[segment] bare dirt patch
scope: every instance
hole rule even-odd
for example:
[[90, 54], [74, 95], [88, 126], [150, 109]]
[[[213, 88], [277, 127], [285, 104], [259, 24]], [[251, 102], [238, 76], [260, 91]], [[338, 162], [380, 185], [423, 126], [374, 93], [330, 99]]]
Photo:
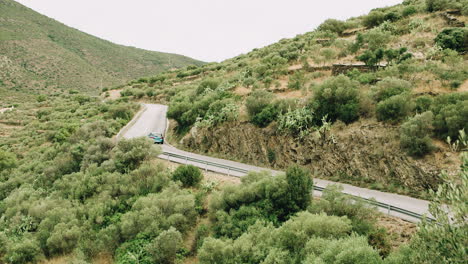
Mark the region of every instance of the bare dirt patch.
[[457, 92], [468, 92], [468, 80], [466, 80], [457, 90]]
[[236, 87], [234, 91], [235, 94], [242, 96], [244, 96], [248, 95], [251, 91], [251, 89], [249, 88], [245, 88], [247, 87], [239, 86], [241, 87]]
[[417, 230], [417, 225], [413, 223], [405, 221], [399, 218], [382, 215], [378, 218], [377, 225], [386, 229], [387, 233], [390, 237], [389, 241], [393, 249], [397, 248], [403, 244], [408, 242]]
[[276, 94], [278, 98], [282, 99], [291, 98], [303, 98], [307, 96], [307, 94], [305, 91], [297, 90], [291, 90], [286, 92], [278, 93]]
[[106, 91], [109, 93], [109, 97], [108, 95], [107, 100], [112, 100], [119, 99], [120, 97], [120, 93], [122, 90], [123, 89], [119, 89], [117, 90], [112, 90]]

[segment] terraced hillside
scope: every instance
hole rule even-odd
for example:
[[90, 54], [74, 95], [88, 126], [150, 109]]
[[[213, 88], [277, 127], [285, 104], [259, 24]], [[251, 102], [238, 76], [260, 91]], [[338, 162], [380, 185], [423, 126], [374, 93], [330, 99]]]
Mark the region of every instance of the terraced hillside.
[[459, 170], [458, 153], [463, 147], [463, 138], [457, 143], [460, 130], [468, 131], [468, 65], [466, 51], [468, 40], [466, 1], [426, 1], [413, 0], [395, 6], [373, 10], [368, 15], [343, 21], [328, 19], [314, 31], [261, 48], [217, 64], [186, 68], [131, 82], [120, 94], [126, 96], [169, 104], [168, 116], [173, 120], [173, 143], [191, 150], [243, 161], [257, 165], [283, 169], [290, 163], [298, 163], [311, 169], [315, 176], [424, 198], [428, 189], [435, 189], [440, 182], [440, 173], [443, 169], [455, 174]]
[[101, 87], [118, 85], [137, 77], [156, 74], [165, 70], [191, 65], [201, 65], [201, 62], [180, 55], [157, 52], [117, 45], [71, 28], [38, 13], [11, 0], [0, 0], [0, 88], [4, 90], [15, 90], [39, 93], [45, 91], [49, 92], [58, 89], [68, 90], [73, 89], [97, 94]]

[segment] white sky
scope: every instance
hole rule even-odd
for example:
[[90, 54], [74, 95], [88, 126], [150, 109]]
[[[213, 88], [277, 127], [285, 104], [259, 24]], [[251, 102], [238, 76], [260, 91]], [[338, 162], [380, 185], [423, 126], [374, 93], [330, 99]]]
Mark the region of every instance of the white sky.
[[365, 14], [372, 9], [401, 3], [403, 0], [130, 0], [16, 0], [19, 2], [45, 15], [85, 32], [116, 43], [151, 50], [182, 54], [203, 61], [220, 61], [275, 42], [283, 38], [288, 38], [311, 31], [327, 18], [345, 19]]

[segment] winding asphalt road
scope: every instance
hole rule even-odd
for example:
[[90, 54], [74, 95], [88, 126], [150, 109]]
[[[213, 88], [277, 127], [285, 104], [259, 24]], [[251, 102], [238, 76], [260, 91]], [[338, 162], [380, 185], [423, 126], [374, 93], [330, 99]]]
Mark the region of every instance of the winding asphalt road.
[[[407, 210], [421, 215], [425, 214], [431, 217], [428, 211], [429, 202], [427, 201], [396, 194], [377, 191], [358, 187], [347, 184], [343, 184], [319, 179], [314, 179], [314, 185], [321, 187], [325, 187], [331, 184], [339, 184], [343, 186], [343, 192], [349, 194], [369, 199], [373, 198], [377, 201]], [[131, 138], [146, 136], [151, 132], [157, 132], [165, 134], [168, 124], [166, 116], [168, 106], [156, 104], [143, 104], [143, 108], [127, 126], [119, 133], [118, 137]], [[281, 172], [249, 165], [232, 161], [205, 156], [180, 150], [165, 143], [162, 147], [163, 152], [192, 158], [202, 161], [198, 162], [188, 161], [182, 158], [177, 158], [166, 155], [160, 155], [159, 158], [163, 159], [167, 159], [174, 162], [194, 165], [203, 169], [239, 177], [244, 176], [246, 173], [235, 172], [214, 166], [209, 166], [204, 162], [221, 164], [249, 171], [270, 171], [274, 175]], [[379, 208], [379, 210], [389, 214], [409, 221], [416, 222], [420, 220], [413, 217], [383, 208]], [[314, 195], [321, 196], [320, 192], [314, 190]]]

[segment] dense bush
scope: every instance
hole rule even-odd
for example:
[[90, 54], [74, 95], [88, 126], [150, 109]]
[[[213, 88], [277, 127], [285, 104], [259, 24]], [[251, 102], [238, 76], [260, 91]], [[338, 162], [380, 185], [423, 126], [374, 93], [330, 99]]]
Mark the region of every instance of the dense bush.
[[220, 81], [215, 79], [206, 79], [202, 81], [197, 88], [196, 92], [198, 96], [199, 95], [203, 93], [208, 89], [214, 90], [220, 85]]
[[467, 4], [466, 0], [426, 0], [426, 7], [427, 11], [432, 12], [453, 8], [463, 8]]
[[242, 236], [234, 240], [224, 240], [207, 238], [199, 252], [200, 263], [309, 263], [346, 263], [350, 260], [354, 263], [382, 263], [378, 253], [369, 246], [365, 238], [354, 236], [349, 236], [350, 227], [350, 221], [344, 217], [329, 216], [322, 214], [313, 214], [302, 212], [277, 228], [259, 221], [248, 229]]
[[452, 138], [458, 138], [458, 131], [464, 129], [468, 132], [468, 93], [455, 93], [443, 95], [436, 97], [433, 102], [430, 110], [434, 113], [434, 130], [437, 136], [445, 140], [448, 135]]
[[402, 125], [400, 129], [400, 143], [402, 148], [410, 155], [420, 157], [432, 151], [434, 147], [431, 142], [431, 136], [433, 128], [432, 126], [433, 120], [433, 113], [429, 111], [421, 114], [418, 114], [404, 123]]
[[425, 96], [420, 96], [415, 99], [414, 101], [415, 105], [415, 109], [416, 113], [422, 113], [428, 111], [432, 105], [433, 99], [431, 96], [423, 95]]
[[364, 26], [368, 28], [372, 28], [377, 26], [381, 24], [386, 20], [385, 13], [384, 13], [381, 11], [373, 11], [368, 14], [368, 15], [364, 17], [362, 22]]
[[172, 227], [171, 228], [163, 232], [157, 237], [147, 246], [147, 250], [149, 253], [154, 263], [168, 264], [172, 264], [176, 262], [177, 253], [182, 245], [182, 237], [179, 231]]
[[[230, 224], [229, 222], [221, 221], [221, 219], [238, 219], [235, 212], [244, 206], [252, 206], [257, 209], [247, 208], [242, 208], [246, 216], [252, 215], [255, 216], [261, 215], [266, 219], [275, 223], [283, 221], [296, 212], [305, 209], [310, 201], [312, 188], [312, 181], [310, 177], [310, 173], [303, 169], [296, 167], [290, 167], [285, 174], [274, 177], [265, 173], [251, 173], [242, 179], [242, 183], [241, 187], [226, 188], [220, 195], [211, 200], [210, 207], [212, 212], [224, 211], [229, 212], [229, 216], [223, 215], [217, 222], [226, 225]], [[222, 230], [222, 227], [217, 228]]]
[[117, 144], [117, 147], [113, 154], [114, 159], [116, 167], [119, 171], [124, 172], [130, 171], [135, 169], [144, 161], [149, 158], [157, 156], [158, 152], [156, 148], [153, 146], [152, 141], [144, 137], [131, 140], [123, 139]]
[[338, 34], [342, 34], [348, 27], [347, 23], [343, 21], [334, 19], [326, 19], [318, 28], [318, 30], [323, 31], [330, 31]]
[[450, 49], [458, 51], [463, 53], [468, 51], [468, 28], [447, 28], [440, 32], [436, 37], [435, 42], [440, 46], [445, 49]]
[[[195, 95], [184, 93], [182, 92], [172, 98], [168, 108], [167, 117], [177, 121], [179, 131], [184, 131], [195, 123], [197, 120], [210, 119], [214, 122], [223, 122], [225, 118], [236, 117], [237, 108], [233, 102], [227, 99], [232, 98], [232, 94], [226, 91], [220, 84], [216, 90], [212, 90], [209, 85], [208, 85], [211, 81], [207, 84], [199, 87], [203, 87], [203, 92], [199, 95]], [[215, 117], [208, 117], [207, 114], [212, 114], [214, 110], [220, 109], [226, 107], [223, 119], [220, 119]], [[187, 91], [192, 92], [192, 89]]]
[[246, 105], [247, 111], [250, 117], [252, 118], [256, 115], [260, 113], [265, 108], [273, 101], [274, 95], [271, 93], [267, 91], [263, 90], [255, 90], [247, 97], [245, 105]]
[[376, 109], [376, 113], [378, 121], [399, 121], [404, 119], [409, 114], [412, 109], [412, 105], [408, 95], [406, 94], [399, 94], [401, 95], [396, 95], [389, 98], [378, 103]]
[[17, 161], [15, 155], [12, 153], [7, 152], [3, 151], [0, 148], [0, 176], [2, 172], [5, 171], [15, 168], [17, 164]]
[[373, 95], [374, 99], [378, 102], [385, 100], [395, 95], [398, 95], [404, 93], [409, 92], [411, 88], [411, 83], [407, 81], [391, 77], [386, 77], [388, 78], [385, 78], [376, 85], [373, 90]]
[[260, 127], [265, 127], [269, 125], [269, 124], [277, 119], [279, 112], [279, 111], [276, 105], [271, 104], [266, 107], [262, 109], [262, 111], [254, 116], [253, 117], [251, 121], [256, 125]]
[[319, 121], [325, 116], [332, 121], [340, 120], [346, 123], [351, 123], [359, 118], [359, 98], [358, 83], [349, 79], [348, 77], [341, 75], [340, 76], [328, 79], [321, 85], [320, 85], [315, 93], [311, 103], [316, 117]]
[[203, 175], [200, 170], [200, 169], [192, 165], [181, 165], [174, 171], [172, 176], [174, 181], [180, 181], [184, 187], [193, 187], [198, 185], [201, 181], [203, 177]]

